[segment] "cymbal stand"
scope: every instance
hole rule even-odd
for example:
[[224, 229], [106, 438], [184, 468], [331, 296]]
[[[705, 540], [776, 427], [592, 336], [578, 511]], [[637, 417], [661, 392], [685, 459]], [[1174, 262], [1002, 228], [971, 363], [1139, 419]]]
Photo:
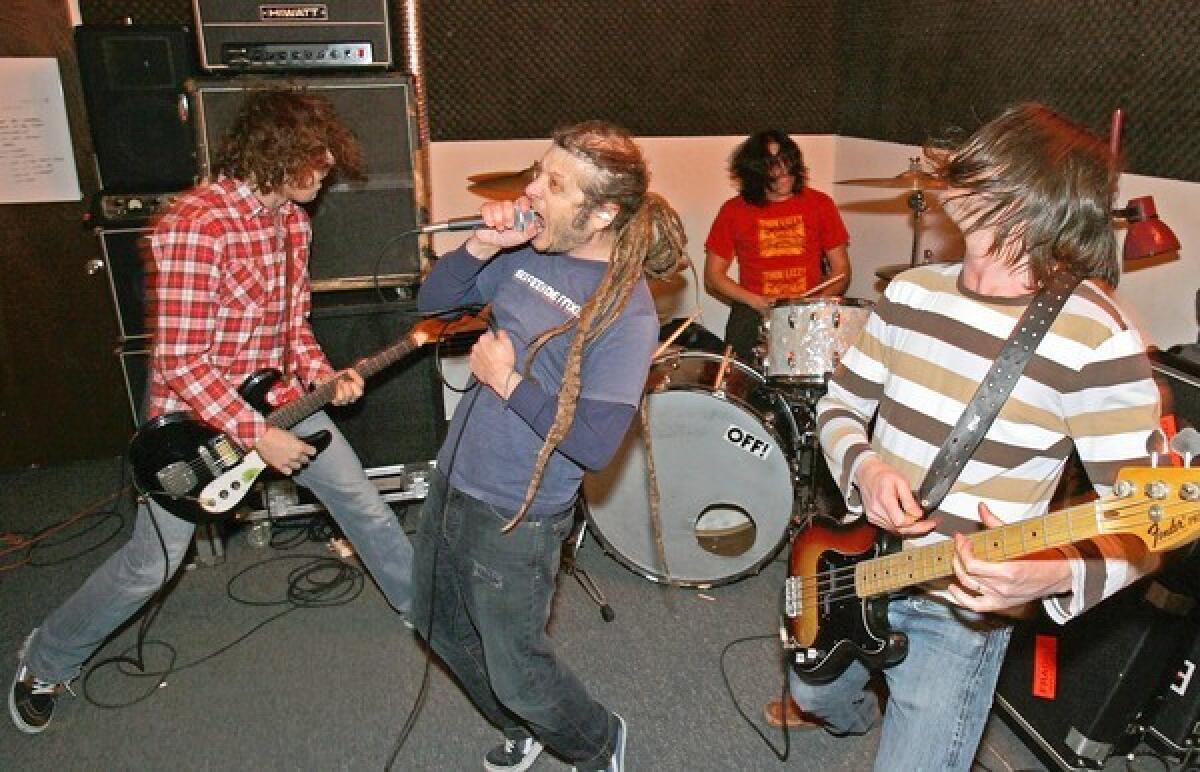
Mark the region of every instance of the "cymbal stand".
[[792, 472], [795, 495], [793, 500], [794, 524], [800, 527], [806, 526], [816, 510], [816, 454], [820, 452], [815, 429], [815, 405], [824, 389], [822, 389], [776, 390], [772, 393], [779, 403], [792, 438]]
[[[922, 215], [929, 209], [923, 191], [920, 187], [914, 187], [907, 199], [907, 205], [912, 212], [912, 240], [910, 256], [910, 267], [917, 267], [918, 239]], [[916, 173], [921, 171], [919, 158], [910, 158], [910, 171]], [[930, 255], [927, 250], [927, 257]]]

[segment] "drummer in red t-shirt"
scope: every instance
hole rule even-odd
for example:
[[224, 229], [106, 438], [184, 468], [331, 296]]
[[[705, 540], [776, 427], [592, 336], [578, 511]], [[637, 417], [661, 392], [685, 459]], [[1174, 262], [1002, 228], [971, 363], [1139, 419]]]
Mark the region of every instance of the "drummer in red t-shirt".
[[[850, 283], [851, 271], [847, 250], [848, 233], [830, 196], [805, 186], [805, 170], [801, 153], [794, 141], [780, 130], [756, 132], [740, 145], [731, 158], [731, 173], [739, 181], [739, 195], [726, 201], [718, 212], [705, 244], [706, 252], [705, 282], [708, 292], [732, 304], [725, 340], [744, 361], [758, 363], [752, 347], [759, 341], [762, 318], [769, 310], [772, 299], [798, 297], [830, 276], [841, 276], [815, 294], [821, 296], [841, 296]], [[735, 259], [739, 265], [739, 280], [735, 282], [728, 273]]]

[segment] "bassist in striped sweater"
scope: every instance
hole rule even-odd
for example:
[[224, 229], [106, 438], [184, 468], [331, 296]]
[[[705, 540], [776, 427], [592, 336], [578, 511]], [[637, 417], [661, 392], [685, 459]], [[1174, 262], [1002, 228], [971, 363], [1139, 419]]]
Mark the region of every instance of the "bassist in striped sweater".
[[[944, 209], [966, 236], [963, 262], [915, 268], [893, 279], [856, 345], [846, 354], [818, 408], [819, 441], [851, 511], [912, 547], [954, 539], [953, 577], [914, 588], [886, 608], [890, 626], [909, 637], [908, 657], [881, 671], [888, 687], [876, 769], [969, 770], [989, 711], [1011, 629], [1005, 613], [1037, 600], [1051, 618], [1064, 623], [1154, 568], [1155, 562], [1136, 539], [1105, 535], [1017, 560], [989, 561], [976, 554], [964, 535], [1044, 514], [1073, 447], [1077, 451], [1098, 494], [1107, 494], [1120, 467], [1146, 464], [1146, 439], [1158, 424], [1159, 398], [1140, 336], [1111, 294], [1120, 273], [1110, 213], [1118, 170], [1104, 141], [1039, 104], [1011, 107], [953, 151], [935, 159], [949, 188], [943, 195]], [[1001, 411], [944, 500], [932, 512], [924, 513], [913, 494], [1037, 289], [1061, 269], [1083, 277], [1045, 336]], [[881, 707], [868, 685], [870, 671], [858, 660], [827, 684], [791, 676], [793, 699], [834, 734], [864, 734], [880, 719]]]

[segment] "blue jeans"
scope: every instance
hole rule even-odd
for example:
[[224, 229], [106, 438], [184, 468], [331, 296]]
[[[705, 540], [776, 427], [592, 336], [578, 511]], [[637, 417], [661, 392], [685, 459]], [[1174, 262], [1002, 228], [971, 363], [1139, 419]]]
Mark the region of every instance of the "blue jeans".
[[[923, 594], [890, 601], [888, 618], [893, 629], [908, 633], [909, 651], [903, 662], [882, 671], [887, 683], [888, 694], [875, 770], [969, 770], [986, 724], [1011, 631], [1010, 626]], [[857, 660], [831, 684], [811, 685], [789, 673], [791, 693], [798, 705], [824, 720], [828, 732], [837, 735], [864, 734], [879, 720], [880, 708], [874, 692], [867, 688], [870, 672]]]
[[453, 673], [481, 713], [509, 738], [518, 739], [530, 733], [562, 758], [580, 766], [607, 762], [614, 751], [610, 740], [616, 733], [616, 717], [590, 697], [577, 677], [558, 660], [546, 631], [563, 544], [573, 525], [573, 509], [546, 519], [525, 520], [507, 534], [500, 529], [515, 513], [497, 509], [452, 487], [439, 472], [434, 477], [416, 533], [413, 624]]
[[[133, 532], [129, 541], [93, 572], [80, 588], [45, 619], [30, 644], [25, 659], [32, 673], [46, 681], [65, 682], [79, 675], [82, 665], [118, 626], [138, 611], [164, 582], [164, 551], [155, 529], [156, 522], [168, 554], [167, 578], [176, 572], [191, 541], [195, 525], [176, 517], [152, 501], [139, 505]], [[367, 477], [356, 454], [327, 415], [321, 411], [299, 423], [293, 431], [300, 436], [327, 429], [334, 435], [329, 446], [294, 478], [312, 490], [342, 528], [393, 608], [406, 614], [411, 606], [412, 547], [393, 511]]]

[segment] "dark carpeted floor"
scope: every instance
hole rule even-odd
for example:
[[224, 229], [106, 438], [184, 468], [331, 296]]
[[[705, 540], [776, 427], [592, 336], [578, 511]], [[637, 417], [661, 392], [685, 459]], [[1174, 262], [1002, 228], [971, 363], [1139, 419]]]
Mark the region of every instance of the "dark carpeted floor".
[[[329, 556], [324, 540], [284, 549], [253, 547], [246, 528], [228, 531], [224, 563], [182, 571], [149, 630], [144, 654], [148, 669], [162, 670], [173, 647], [175, 669], [161, 686], [126, 665], [106, 665], [75, 689], [81, 696], [61, 699], [52, 726], [40, 736], [24, 736], [5, 720], [0, 728], [0, 770], [140, 769], [383, 770], [418, 697], [427, 662], [424, 652], [369, 581], [351, 601], [318, 609], [283, 606], [289, 574], [310, 556]], [[629, 726], [628, 769], [700, 772], [785, 769], [860, 770], [870, 768], [876, 737], [837, 739], [818, 731], [794, 732], [790, 760], [782, 763], [738, 714], [725, 687], [720, 665], [721, 649], [737, 638], [764, 636], [733, 647], [726, 659], [732, 692], [760, 730], [762, 703], [780, 690], [782, 674], [776, 608], [785, 566], [778, 558], [757, 575], [708, 590], [664, 588], [627, 570], [588, 538], [577, 557], [616, 610], [608, 624], [577, 582], [564, 574], [551, 628], [562, 653], [600, 700], [626, 717]], [[131, 523], [129, 497], [123, 497], [119, 516], [85, 518], [31, 551], [0, 546], [0, 648], [6, 689], [24, 636], [122, 541]], [[98, 506], [121, 485], [118, 461], [110, 460], [0, 474], [0, 533], [29, 534]], [[498, 735], [474, 710], [442, 670], [429, 668], [428, 689], [407, 741], [398, 753], [395, 770], [476, 770]], [[993, 720], [978, 769], [1003, 770], [1040, 768], [1040, 764], [1006, 728]], [[127, 653], [137, 638], [137, 623], [122, 629], [92, 661]], [[569, 768], [546, 754], [533, 771]], [[103, 708], [89, 702], [132, 703], [126, 707]], [[770, 741], [781, 747], [779, 730], [769, 730]]]

